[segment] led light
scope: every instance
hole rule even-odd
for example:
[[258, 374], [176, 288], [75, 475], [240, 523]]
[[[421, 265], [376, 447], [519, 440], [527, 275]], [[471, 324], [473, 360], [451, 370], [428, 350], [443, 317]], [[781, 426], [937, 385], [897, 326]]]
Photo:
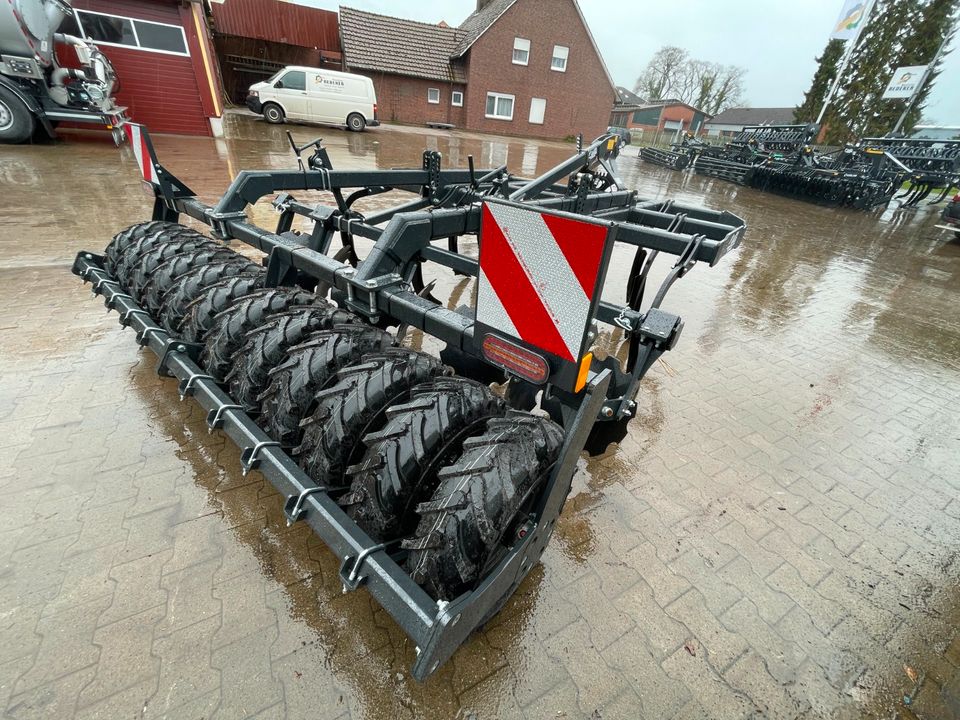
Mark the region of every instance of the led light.
[[488, 333], [482, 342], [481, 349], [485, 358], [492, 363], [509, 371], [534, 384], [542, 384], [546, 382], [550, 373], [548, 364], [545, 358], [503, 338]]
[[593, 357], [592, 352], [588, 352], [582, 357], [579, 368], [574, 392], [579, 392], [586, 386]]

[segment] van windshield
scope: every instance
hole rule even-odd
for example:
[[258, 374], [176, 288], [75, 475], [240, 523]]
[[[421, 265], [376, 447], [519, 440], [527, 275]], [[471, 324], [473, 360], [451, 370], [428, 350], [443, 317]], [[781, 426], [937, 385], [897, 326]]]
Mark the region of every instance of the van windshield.
[[272, 83], [279, 78], [281, 74], [285, 72], [285, 68], [279, 70], [263, 82], [269, 83], [267, 84]]

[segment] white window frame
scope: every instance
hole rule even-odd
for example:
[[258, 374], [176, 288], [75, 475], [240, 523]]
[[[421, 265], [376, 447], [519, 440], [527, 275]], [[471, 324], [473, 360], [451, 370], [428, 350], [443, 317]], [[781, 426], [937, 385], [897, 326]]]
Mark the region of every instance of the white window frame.
[[[185, 33], [183, 26], [146, 20], [132, 17], [83, 9], [74, 9], [74, 17], [82, 37], [94, 44], [128, 49], [137, 51], [155, 53], [184, 57], [190, 57], [190, 51], [188, 39]], [[129, 21], [137, 44], [136, 46], [99, 40], [94, 40], [87, 35], [79, 16], [79, 12]], [[151, 48], [141, 46], [135, 23], [143, 23], [176, 29], [180, 31], [186, 52], [178, 52]]]
[[[569, 46], [554, 45], [553, 52], [551, 59], [551, 70], [559, 72], [566, 72], [569, 54]], [[553, 63], [557, 60], [563, 60], [563, 67], [555, 67]], [[562, 51], [559, 55], [558, 51]]]
[[[440, 104], [441, 92], [439, 88], [429, 87], [427, 95], [427, 102], [431, 104]], [[431, 96], [434, 92], [436, 95], [436, 99], [431, 99]]]
[[[485, 103], [485, 118], [512, 121], [516, 103], [516, 97], [511, 94], [492, 92], [487, 92]], [[510, 116], [496, 114], [497, 104], [500, 99], [509, 99], [511, 102]], [[486, 100], [492, 97], [495, 98], [494, 109], [494, 114], [490, 114], [486, 112]]]
[[455, 107], [463, 107], [464, 95], [462, 91], [451, 91], [451, 105]]
[[[530, 40], [520, 37], [515, 37], [513, 48], [512, 63], [515, 64], [525, 66], [529, 65], [530, 50], [531, 44]], [[517, 51], [526, 53], [522, 61], [517, 59]]]
[[[528, 116], [528, 123], [533, 124], [543, 125], [545, 121], [546, 103], [546, 98], [537, 98], [533, 97], [535, 98], [531, 98], [530, 109]], [[538, 121], [533, 120], [533, 113], [534, 105], [536, 101], [542, 101], [543, 109], [543, 117]]]

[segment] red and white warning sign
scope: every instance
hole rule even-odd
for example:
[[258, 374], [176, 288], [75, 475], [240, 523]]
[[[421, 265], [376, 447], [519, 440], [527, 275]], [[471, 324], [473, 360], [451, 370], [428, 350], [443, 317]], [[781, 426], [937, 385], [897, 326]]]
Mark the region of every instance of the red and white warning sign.
[[146, 129], [141, 125], [133, 123], [127, 123], [124, 127], [134, 153], [143, 178], [147, 182], [154, 184], [159, 184], [157, 173], [153, 161], [152, 155], [149, 148]]
[[535, 209], [491, 202], [482, 207], [477, 313], [477, 321], [570, 362], [578, 363], [598, 283], [608, 232], [607, 226], [541, 212]]

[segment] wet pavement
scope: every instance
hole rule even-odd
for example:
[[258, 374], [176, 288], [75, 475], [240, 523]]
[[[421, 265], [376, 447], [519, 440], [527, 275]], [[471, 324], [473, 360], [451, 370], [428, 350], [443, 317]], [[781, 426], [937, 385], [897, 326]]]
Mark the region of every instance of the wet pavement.
[[[685, 335], [645, 379], [637, 418], [623, 444], [582, 464], [546, 555], [505, 609], [423, 685], [409, 678], [414, 646], [364, 591], [341, 595], [337, 560], [303, 523], [286, 528], [278, 494], [255, 472], [242, 477], [237, 449], [219, 433], [208, 435], [202, 411], [154, 373], [154, 361], [68, 271], [78, 249], [101, 249], [115, 231], [150, 214], [131, 155], [78, 134], [58, 146], [0, 147], [0, 707], [8, 718], [130, 717], [503, 718], [960, 718], [960, 246], [937, 228], [932, 210], [863, 213], [826, 209], [622, 159], [623, 176], [646, 197], [671, 197], [737, 213], [750, 222], [744, 245], [715, 268], [697, 267], [673, 288], [664, 307], [684, 316]], [[539, 173], [568, 155], [568, 145], [384, 128], [357, 136], [326, 128], [296, 127], [298, 141], [324, 136], [337, 168], [418, 166], [423, 148], [440, 149], [448, 166], [506, 164], [518, 174]], [[282, 129], [233, 116], [227, 140], [154, 137], [161, 161], [210, 202], [240, 169], [292, 165]], [[456, 304], [471, 295], [472, 282], [440, 273], [438, 291]], [[618, 300], [630, 258], [616, 257], [606, 295]], [[434, 351], [437, 344], [414, 333], [407, 342]], [[599, 343], [617, 353], [620, 337], [607, 333]], [[257, 206], [256, 217], [272, 223], [271, 208]]]

